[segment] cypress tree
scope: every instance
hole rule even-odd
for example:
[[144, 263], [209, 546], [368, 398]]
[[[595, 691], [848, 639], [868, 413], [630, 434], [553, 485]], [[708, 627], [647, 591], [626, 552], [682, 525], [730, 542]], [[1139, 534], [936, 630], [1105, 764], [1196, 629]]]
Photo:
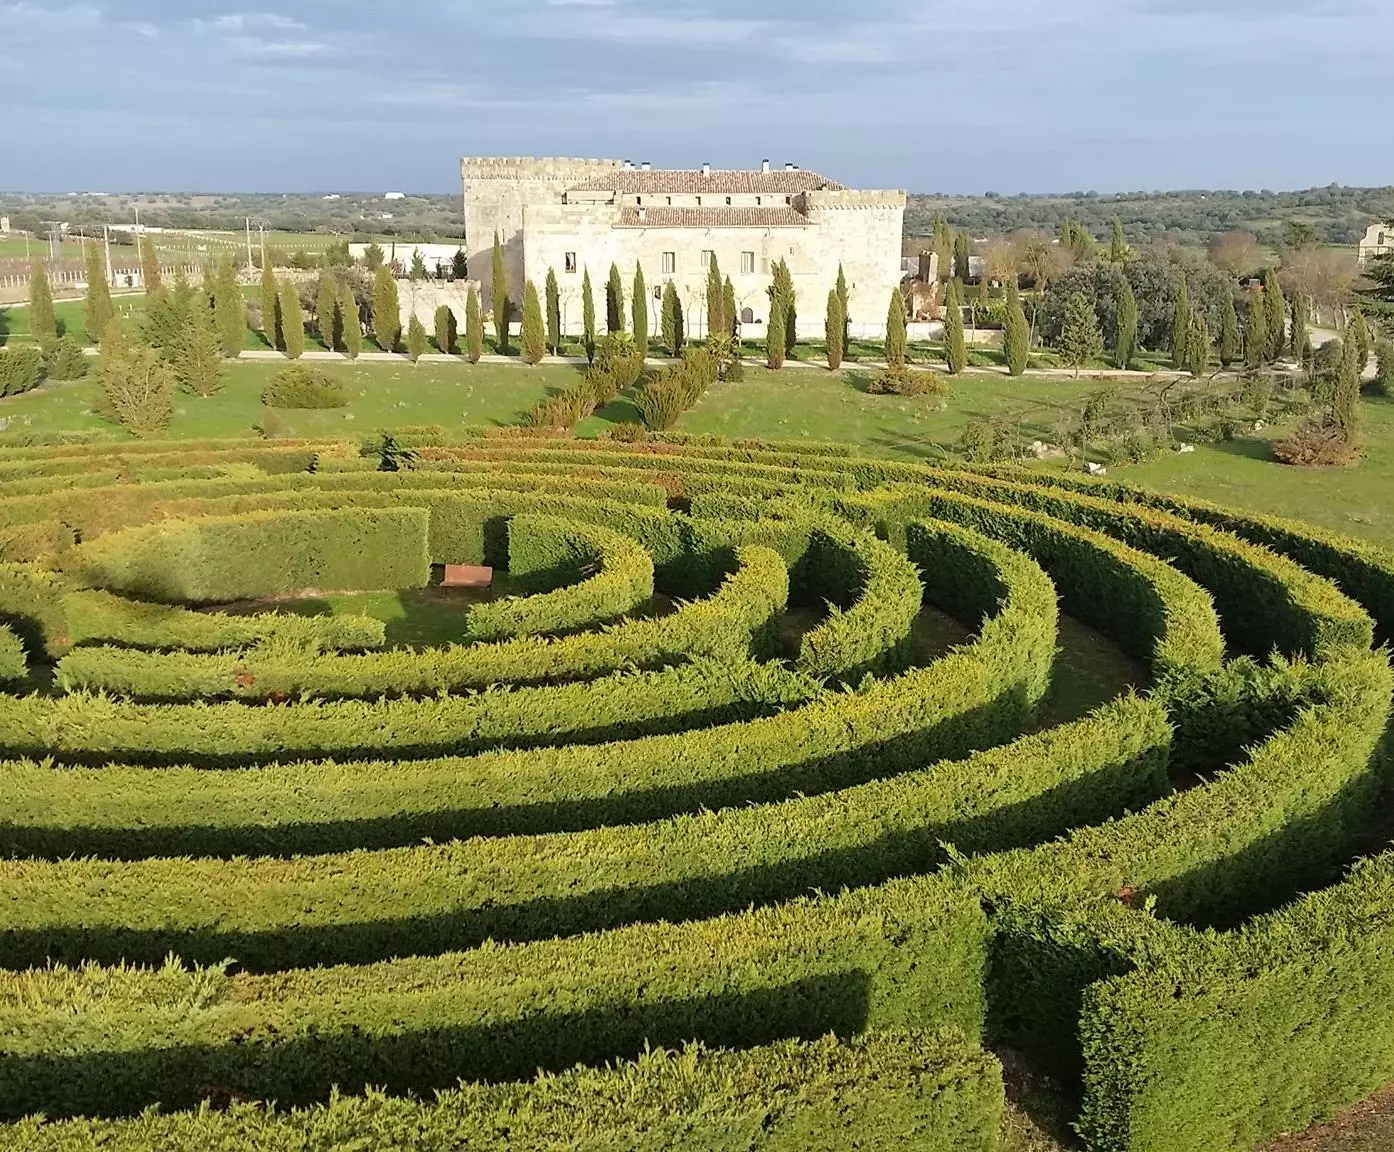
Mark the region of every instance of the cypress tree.
[[1275, 360], [1282, 356], [1286, 343], [1285, 323], [1287, 310], [1285, 298], [1275, 270], [1270, 267], [1263, 272], [1263, 292], [1268, 348], [1266, 359]]
[[160, 292], [162, 286], [162, 281], [158, 257], [153, 240], [148, 233], [142, 233], [139, 239], [139, 255], [142, 271], [142, 282], [148, 297]]
[[899, 288], [893, 288], [888, 306], [886, 335], [885, 340], [885, 362], [891, 367], [903, 367], [906, 362], [906, 312], [904, 299]]
[[1263, 296], [1259, 293], [1251, 292], [1246, 313], [1244, 333], [1244, 354], [1246, 367], [1252, 370], [1261, 367], [1266, 360], [1269, 346], [1269, 335], [1267, 329], [1267, 313]]
[[1060, 339], [1060, 351], [1065, 362], [1074, 368], [1074, 375], [1077, 380], [1082, 366], [1102, 355], [1103, 345], [1097, 314], [1089, 298], [1080, 292], [1074, 292], [1066, 301], [1062, 332]]
[[177, 356], [194, 302], [194, 293], [181, 271], [172, 289], [162, 290], [149, 300], [142, 327], [143, 338], [148, 345], [157, 350], [166, 362], [173, 363]]
[[1309, 387], [1314, 380], [1315, 366], [1315, 351], [1308, 335], [1304, 340], [1300, 354], [1303, 376]]
[[787, 263], [781, 260], [783, 271], [782, 276], [786, 293], [785, 318], [785, 341], [786, 355], [792, 355], [796, 347], [797, 339], [797, 295]]
[[1127, 248], [1120, 217], [1114, 216], [1112, 223], [1112, 233], [1110, 249], [1110, 262], [1115, 264], [1125, 262], [1127, 255]]
[[396, 352], [401, 336], [400, 300], [394, 275], [388, 265], [381, 265], [375, 270], [372, 303], [372, 331], [379, 348], [385, 352]]
[[623, 288], [617, 264], [612, 263], [606, 287], [606, 309], [607, 331], [613, 334], [624, 330], [623, 318], [624, 306]]
[[1307, 340], [1307, 306], [1305, 297], [1299, 296], [1294, 297], [1290, 303], [1290, 349], [1294, 358], [1300, 359], [1303, 347]]
[[1222, 315], [1222, 321], [1219, 345], [1219, 356], [1222, 367], [1229, 368], [1239, 357], [1241, 350], [1237, 315], [1234, 304], [1233, 292], [1227, 287]]
[[436, 346], [441, 353], [452, 356], [457, 350], [457, 324], [452, 311], [448, 305], [442, 304], [435, 310], [434, 323]]
[[471, 364], [477, 364], [482, 357], [484, 344], [482, 313], [477, 288], [471, 283], [467, 291], [465, 335], [466, 339], [466, 357]]
[[189, 310], [174, 365], [179, 386], [186, 392], [203, 397], [211, 396], [223, 387], [224, 379], [221, 341], [213, 311], [200, 300]]
[[29, 317], [31, 334], [46, 354], [58, 340], [58, 334], [51, 287], [46, 270], [40, 260], [34, 259], [31, 263], [29, 281]]
[[1116, 367], [1122, 370], [1129, 370], [1137, 350], [1138, 311], [1135, 295], [1129, 282], [1124, 278], [1119, 299], [1114, 352], [1114, 362]]
[[825, 341], [827, 361], [829, 369], [835, 371], [842, 366], [844, 351], [844, 318], [842, 314], [840, 297], [835, 287], [828, 295], [825, 324]]
[[682, 303], [675, 290], [673, 318], [675, 337], [675, 355], [682, 356], [686, 339], [685, 322], [685, 317]]
[[522, 319], [522, 358], [528, 365], [537, 365], [546, 354], [546, 340], [545, 327], [541, 304], [535, 284], [530, 279], [525, 286]]
[[[1004, 349], [1009, 375], [1015, 377], [1022, 376], [1028, 366], [1029, 350], [1029, 332], [1020, 297], [1019, 288], [1014, 279], [1008, 278], [1008, 301], [1004, 339]], [[1123, 311], [1120, 307], [1120, 326], [1122, 322]], [[1136, 322], [1134, 308], [1134, 328]]]
[[962, 312], [962, 293], [960, 281], [953, 279], [949, 283], [945, 308], [945, 326], [944, 347], [945, 357], [949, 373], [955, 375], [963, 372], [967, 365], [967, 359]]
[[648, 295], [645, 279], [639, 263], [636, 259], [633, 283], [632, 316], [633, 325], [632, 329], [636, 348], [642, 360], [647, 357], [649, 326]]
[[737, 313], [735, 292], [733, 283], [729, 276], [725, 276], [722, 293], [723, 305], [723, 317], [728, 325], [724, 334], [734, 336], [737, 329]]
[[936, 277], [940, 283], [946, 283], [953, 277], [954, 249], [954, 235], [943, 215], [936, 215], [933, 226], [934, 250], [936, 257]]
[[359, 306], [351, 285], [344, 284], [339, 310], [339, 323], [341, 328], [343, 347], [345, 352], [350, 359], [356, 359], [363, 349], [363, 331]]
[[84, 325], [87, 337], [92, 343], [100, 343], [106, 328], [115, 315], [101, 254], [96, 245], [84, 245], [87, 284], [84, 305]]
[[424, 326], [413, 311], [409, 318], [407, 334], [407, 351], [409, 359], [412, 363], [417, 363], [422, 355], [428, 350], [428, 337]]
[[315, 325], [318, 338], [324, 349], [332, 351], [340, 344], [340, 335], [335, 330], [339, 292], [338, 287], [331, 272], [324, 268], [320, 274], [317, 286], [315, 312]]
[[1357, 360], [1358, 351], [1353, 339], [1346, 339], [1343, 344], [1342, 354], [1333, 402], [1333, 421], [1342, 439], [1348, 445], [1353, 446], [1359, 441], [1359, 400], [1361, 388], [1361, 370]]
[[228, 255], [218, 265], [214, 292], [214, 312], [223, 355], [230, 358], [237, 358], [242, 351], [246, 326], [246, 306], [237, 277], [237, 270], [234, 258]]
[[772, 293], [769, 319], [767, 327], [767, 364], [770, 369], [777, 370], [783, 367], [785, 356], [784, 342], [787, 330], [784, 312], [785, 302], [782, 296]]
[[546, 330], [547, 344], [553, 354], [559, 355], [561, 351], [561, 320], [559, 290], [555, 270], [549, 267], [545, 282]]
[[970, 274], [971, 265], [970, 256], [970, 243], [966, 233], [961, 232], [954, 234], [953, 243], [953, 275], [962, 285], [966, 284]]
[[1207, 323], [1202, 313], [1198, 309], [1192, 313], [1187, 342], [1188, 370], [1193, 377], [1200, 377], [1208, 369], [1212, 346], [1211, 337]]
[[679, 299], [673, 282], [669, 279], [664, 286], [661, 307], [661, 330], [663, 345], [670, 355], [678, 356], [677, 333]]
[[724, 287], [716, 253], [712, 251], [708, 268], [706, 292], [707, 324], [709, 337], [729, 334], [731, 327], [731, 319], [726, 316], [725, 307]]
[[281, 288], [281, 322], [285, 353], [290, 360], [297, 360], [302, 356], [305, 348], [305, 329], [303, 315], [296, 283], [288, 279]]
[[843, 319], [842, 345], [842, 354], [845, 358], [850, 356], [850, 296], [842, 265], [840, 262], [834, 289], [838, 296], [840, 312]]
[[510, 306], [508, 284], [504, 258], [498, 233], [495, 230], [493, 244], [491, 294], [497, 352], [501, 354], [508, 353]]
[[268, 348], [274, 349], [283, 348], [279, 311], [279, 288], [273, 267], [269, 261], [265, 261], [261, 270], [260, 298], [261, 310], [261, 333]]
[[1352, 344], [1357, 375], [1362, 379], [1369, 361], [1371, 346], [1370, 331], [1362, 312], [1355, 311], [1350, 323], [1350, 330], [1347, 343]]
[[796, 306], [792, 278], [786, 262], [781, 257], [772, 270], [772, 282], [769, 290], [772, 301], [777, 297], [780, 303], [781, 331], [778, 335], [783, 345], [783, 354], [780, 362], [791, 353], [794, 347], [791, 338], [796, 333]]
[[1171, 336], [1171, 357], [1173, 366], [1179, 369], [1186, 368], [1188, 361], [1186, 344], [1190, 329], [1191, 311], [1187, 281], [1183, 274], [1181, 280], [1173, 317]]
[[596, 348], [596, 319], [594, 297], [588, 267], [583, 271], [582, 292], [583, 324], [583, 342], [588, 362], [593, 362]]

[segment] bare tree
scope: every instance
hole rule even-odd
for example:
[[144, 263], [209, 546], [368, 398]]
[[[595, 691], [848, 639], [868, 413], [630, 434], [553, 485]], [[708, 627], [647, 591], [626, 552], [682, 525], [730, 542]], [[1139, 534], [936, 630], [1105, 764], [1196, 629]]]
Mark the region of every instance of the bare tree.
[[1214, 237], [1209, 246], [1209, 260], [1236, 279], [1259, 272], [1265, 264], [1264, 252], [1253, 234], [1242, 231], [1231, 231]]
[[1281, 273], [1281, 280], [1286, 291], [1309, 300], [1316, 309], [1318, 322], [1326, 315], [1339, 328], [1344, 326], [1345, 304], [1357, 274], [1356, 259], [1352, 253], [1311, 244], [1285, 252]]
[[983, 278], [989, 282], [999, 282], [1005, 285], [1017, 279], [1020, 265], [1018, 247], [1013, 239], [1003, 236], [995, 236], [981, 244], [981, 253], [983, 260]]
[[[1037, 231], [1023, 230], [1015, 234], [1013, 239], [1018, 255], [1019, 267], [1032, 281], [1038, 299], [1058, 277], [1073, 264], [1072, 254], [1060, 245], [1057, 238], [1047, 233]], [[1030, 339], [1030, 345], [1035, 346], [1036, 330], [1036, 318], [1039, 312], [1039, 307], [1032, 309]]]

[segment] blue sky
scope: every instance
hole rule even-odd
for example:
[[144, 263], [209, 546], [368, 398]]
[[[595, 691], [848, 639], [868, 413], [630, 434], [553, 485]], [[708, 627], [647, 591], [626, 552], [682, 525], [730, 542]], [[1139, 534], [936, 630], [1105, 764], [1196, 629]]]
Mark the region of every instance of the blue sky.
[[400, 0], [298, 0], [258, 8], [153, 0], [0, 0], [0, 189], [39, 190], [455, 191], [460, 154], [582, 155], [649, 160], [656, 166], [745, 166], [792, 161], [853, 184], [948, 192], [1292, 187], [1394, 183], [1394, 116], [1390, 116], [1394, 6], [1391, 0], [870, 0]]

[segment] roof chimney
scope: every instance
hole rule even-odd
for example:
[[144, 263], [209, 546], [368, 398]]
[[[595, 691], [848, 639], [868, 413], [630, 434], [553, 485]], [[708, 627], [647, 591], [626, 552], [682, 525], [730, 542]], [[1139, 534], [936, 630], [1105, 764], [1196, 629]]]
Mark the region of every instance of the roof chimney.
[[638, 221], [641, 223], [646, 223], [646, 208], [640, 205], [637, 210]]
[[647, 161], [643, 161], [641, 165], [641, 170], [647, 172], [651, 170], [651, 163]]
[[632, 170], [633, 166], [632, 162], [626, 159], [623, 163], [622, 170], [627, 171]]
[[710, 177], [711, 173], [711, 164], [708, 162], [702, 164], [701, 170], [703, 177]]
[[764, 173], [770, 173], [770, 159], [763, 159], [761, 166], [761, 171]]
[[791, 162], [786, 162], [785, 171], [790, 172], [795, 171], [795, 165]]

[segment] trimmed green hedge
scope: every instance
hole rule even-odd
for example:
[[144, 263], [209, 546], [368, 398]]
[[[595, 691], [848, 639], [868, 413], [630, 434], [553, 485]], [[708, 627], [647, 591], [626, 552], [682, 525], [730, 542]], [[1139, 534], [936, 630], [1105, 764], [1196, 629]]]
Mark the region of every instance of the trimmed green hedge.
[[372, 1092], [362, 1097], [335, 1095], [326, 1105], [284, 1111], [246, 1103], [121, 1121], [81, 1120], [53, 1123], [31, 1120], [0, 1129], [0, 1145], [13, 1152], [266, 1152], [307, 1152], [311, 1149], [404, 1152], [466, 1148], [480, 1152], [616, 1152], [668, 1152], [679, 1147], [714, 1152], [842, 1152], [850, 1146], [873, 1152], [995, 1152], [1004, 1102], [1001, 1069], [996, 1060], [948, 1028], [939, 1032], [884, 1032], [842, 1040], [782, 1041], [744, 1051], [712, 1051], [697, 1043], [674, 1053], [661, 1048], [605, 1069], [579, 1068], [525, 1082], [449, 1087], [425, 1103]]
[[13, 685], [24, 682], [28, 676], [27, 658], [24, 646], [14, 631], [6, 625], [0, 624], [0, 685]]
[[258, 598], [307, 589], [392, 589], [424, 586], [430, 578], [430, 562], [426, 547], [429, 516], [423, 509], [358, 509], [285, 513], [248, 513], [241, 516], [168, 521], [118, 532], [81, 545], [71, 566], [80, 577], [94, 586], [158, 601], [192, 603]]
[[[631, 619], [602, 631], [558, 638], [524, 637], [502, 643], [412, 651], [394, 650], [361, 655], [324, 654], [329, 647], [380, 647], [384, 625], [375, 620], [377, 643], [351, 645], [353, 618], [232, 617], [132, 604], [128, 624], [105, 630], [127, 646], [199, 649], [198, 654], [85, 647], [69, 653], [59, 665], [57, 681], [64, 689], [97, 690], [162, 702], [202, 699], [363, 698], [455, 692], [498, 684], [534, 685], [591, 679], [628, 667], [652, 670], [706, 658], [739, 661], [769, 655], [769, 626], [787, 602], [788, 575], [780, 556], [767, 548], [740, 548], [733, 571], [713, 597], [682, 605], [668, 617]], [[305, 625], [308, 634], [302, 646], [294, 643], [292, 623]], [[73, 601], [107, 594], [83, 593], [69, 599], [70, 611], [78, 617]], [[182, 613], [193, 620], [161, 618], [158, 613]], [[200, 628], [198, 643], [189, 640], [191, 622]], [[344, 624], [341, 637], [320, 632]], [[258, 628], [272, 643], [258, 645]], [[209, 649], [252, 649], [207, 653]]]
[[71, 641], [64, 597], [68, 590], [66, 584], [55, 575], [27, 565], [0, 563], [0, 622], [9, 627], [20, 640], [30, 657], [56, 657], [66, 650]]

